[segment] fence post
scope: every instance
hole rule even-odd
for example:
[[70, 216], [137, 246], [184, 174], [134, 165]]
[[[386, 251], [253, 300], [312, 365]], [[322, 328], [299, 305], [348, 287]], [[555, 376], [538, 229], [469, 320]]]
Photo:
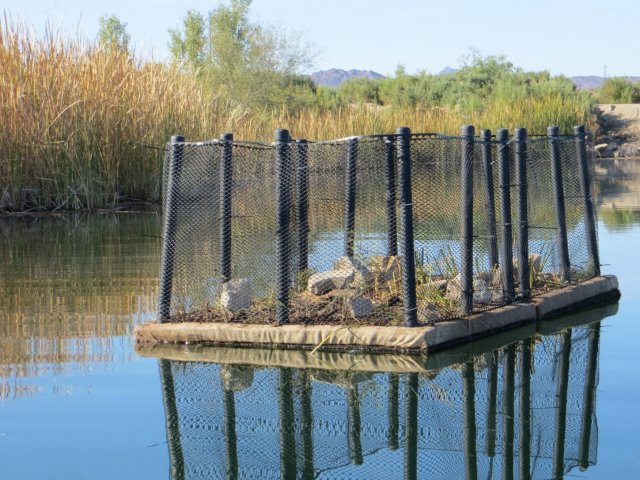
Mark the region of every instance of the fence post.
[[588, 468], [589, 464], [589, 454], [591, 439], [591, 427], [595, 404], [595, 398], [597, 382], [598, 359], [600, 328], [600, 322], [589, 324], [588, 329], [589, 340], [585, 375], [586, 377], [583, 398], [583, 409], [581, 419], [580, 442], [578, 461], [579, 466], [584, 469]]
[[345, 222], [345, 255], [352, 259], [354, 255], [355, 233], [355, 217], [356, 195], [356, 166], [358, 146], [358, 138], [353, 138], [348, 141], [347, 146], [348, 150], [347, 155], [347, 166], [345, 183], [346, 195]]
[[348, 400], [347, 420], [349, 433], [348, 438], [349, 455], [352, 463], [356, 465], [362, 465], [363, 461], [363, 455], [361, 435], [360, 397], [358, 394], [358, 384], [354, 382], [347, 390]]
[[231, 279], [232, 216], [232, 196], [233, 174], [233, 133], [225, 133], [220, 136], [221, 146], [220, 190], [220, 202], [219, 206], [220, 224], [220, 270], [223, 283]]
[[471, 125], [466, 125], [461, 128], [462, 143], [461, 166], [461, 267], [460, 271], [461, 287], [460, 307], [463, 316], [471, 313], [473, 309], [473, 164], [474, 142], [475, 128]]
[[518, 198], [518, 271], [522, 298], [527, 300], [530, 296], [530, 274], [528, 236], [528, 209], [527, 160], [527, 130], [524, 128], [518, 128], [514, 131], [516, 144], [516, 157], [515, 161]]
[[223, 388], [223, 401], [224, 423], [224, 432], [226, 447], [226, 468], [227, 478], [238, 478], [238, 451], [236, 425], [235, 391]]
[[298, 245], [298, 272], [305, 272], [308, 268], [308, 235], [309, 231], [308, 220], [308, 199], [309, 185], [308, 162], [308, 142], [304, 139], [300, 139], [296, 141], [297, 149], [297, 213]]
[[593, 265], [593, 271], [594, 275], [600, 275], [600, 262], [597, 241], [594, 204], [592, 194], [592, 185], [587, 156], [585, 134], [585, 127], [581, 125], [574, 127], [574, 133], [580, 171], [580, 181], [583, 199], [585, 220], [585, 226], [588, 250], [591, 261]]
[[503, 426], [502, 439], [502, 478], [509, 479], [514, 478], [513, 474], [514, 466], [514, 411], [515, 389], [515, 348], [513, 344], [505, 347], [505, 362], [503, 370], [503, 386], [502, 409]]
[[177, 218], [179, 203], [179, 183], [182, 167], [184, 143], [186, 139], [182, 136], [177, 135], [171, 137], [171, 153], [168, 177], [163, 226], [163, 235], [159, 303], [159, 319], [161, 323], [169, 320], [171, 309], [171, 302], [175, 253], [175, 242], [178, 218]]
[[277, 129], [275, 139], [276, 161], [276, 237], [276, 316], [278, 323], [282, 324], [288, 322], [289, 292], [290, 281], [289, 273], [290, 235], [289, 229], [290, 219], [290, 180], [290, 151], [289, 147], [290, 139], [289, 131], [285, 129]]
[[419, 378], [417, 373], [407, 373], [405, 377], [405, 436], [404, 459], [404, 479], [409, 480], [415, 480], [418, 478], [417, 473], [418, 447], [418, 437], [419, 429], [418, 422], [419, 400]]
[[532, 351], [532, 344], [530, 339], [522, 341], [521, 346], [520, 377], [521, 386], [520, 389], [520, 420], [519, 443], [519, 453], [520, 457], [519, 466], [520, 473], [519, 478], [523, 480], [531, 480], [531, 373]]
[[388, 446], [390, 450], [396, 450], [399, 446], [398, 442], [399, 424], [399, 378], [397, 373], [389, 373], [388, 385], [388, 428], [389, 432], [388, 439]]
[[496, 448], [497, 402], [498, 368], [498, 354], [495, 350], [489, 354], [490, 363], [488, 367], [487, 406], [486, 435], [486, 455], [489, 457], [494, 457], [496, 452]]
[[159, 361], [161, 389], [165, 416], [166, 434], [169, 453], [170, 469], [170, 479], [185, 479], [185, 467], [184, 456], [181, 441], [179, 419], [178, 411], [175, 392], [175, 386], [171, 364], [170, 360], [160, 358]]
[[478, 478], [477, 457], [476, 428], [475, 393], [475, 372], [473, 358], [463, 364], [462, 368], [463, 386], [463, 406], [464, 428], [464, 439], [466, 479], [473, 480]]
[[554, 193], [554, 202], [556, 222], [556, 238], [560, 267], [560, 275], [562, 282], [570, 282], [570, 265], [567, 236], [566, 217], [560, 149], [558, 142], [559, 142], [559, 126], [550, 126], [547, 130], [550, 150], [551, 170], [551, 176]]
[[278, 397], [279, 421], [280, 468], [281, 468], [280, 478], [287, 479], [296, 478], [297, 464], [296, 455], [290, 453], [295, 450], [296, 443], [293, 377], [291, 368], [280, 367], [279, 372]]
[[387, 256], [397, 256], [398, 252], [397, 245], [397, 229], [396, 206], [396, 169], [395, 140], [393, 136], [384, 137], [386, 158], [386, 202], [387, 224]]
[[493, 164], [491, 138], [491, 130], [485, 129], [481, 131], [483, 170], [485, 181], [485, 197], [486, 219], [486, 231], [489, 238], [488, 249], [489, 258], [491, 269], [497, 268], [499, 264], [499, 259], [497, 241], [497, 234], [495, 204], [493, 177]]
[[515, 299], [515, 294], [513, 272], [513, 251], [511, 199], [510, 160], [508, 140], [509, 142], [509, 133], [508, 129], [499, 129], [496, 133], [496, 138], [499, 143], [498, 155], [499, 171], [500, 199], [500, 204], [502, 223], [501, 239], [502, 257], [502, 276], [503, 296], [505, 303], [510, 304]]
[[403, 253], [402, 271], [403, 275], [404, 317], [406, 326], [417, 326], [416, 289], [414, 247], [411, 170], [411, 160], [410, 149], [411, 133], [409, 127], [401, 127], [396, 130], [397, 140], [396, 144], [399, 167], [400, 206], [401, 220], [401, 230]]
[[572, 329], [568, 329], [563, 332], [562, 337], [561, 350], [558, 354], [557, 358], [559, 358], [555, 379], [556, 379], [556, 407], [555, 430], [552, 478], [563, 478], [564, 470], [564, 460], [566, 433], [567, 411], [568, 387], [570, 368], [570, 360]]

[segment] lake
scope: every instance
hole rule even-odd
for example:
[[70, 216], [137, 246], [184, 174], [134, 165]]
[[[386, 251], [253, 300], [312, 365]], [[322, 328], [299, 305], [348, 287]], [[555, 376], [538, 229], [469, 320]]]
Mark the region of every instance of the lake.
[[596, 166], [600, 249], [604, 272], [618, 275], [622, 297], [619, 303], [546, 324], [544, 334], [531, 339], [531, 331], [520, 330], [465, 349], [424, 358], [274, 354], [258, 351], [215, 350], [200, 352], [215, 362], [186, 361], [175, 352], [169, 361], [138, 354], [130, 336], [135, 325], [155, 317], [159, 270], [161, 215], [154, 209], [130, 212], [35, 216], [0, 220], [0, 452], [3, 478], [29, 479], [106, 478], [523, 478], [635, 478], [640, 470], [640, 440], [638, 436], [640, 393], [640, 327], [635, 320], [640, 309], [640, 264], [635, 249], [640, 241], [640, 160], [599, 160]]

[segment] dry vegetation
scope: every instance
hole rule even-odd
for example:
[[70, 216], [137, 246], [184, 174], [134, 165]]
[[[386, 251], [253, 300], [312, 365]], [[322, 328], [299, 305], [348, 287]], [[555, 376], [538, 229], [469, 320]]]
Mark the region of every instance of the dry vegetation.
[[27, 28], [6, 17], [0, 25], [0, 177], [0, 211], [16, 211], [36, 209], [74, 209], [110, 206], [129, 200], [156, 201], [159, 195], [160, 173], [165, 143], [172, 134], [179, 133], [193, 140], [217, 137], [221, 132], [232, 131], [237, 139], [271, 141], [275, 128], [288, 128], [294, 137], [314, 140], [394, 131], [396, 127], [406, 125], [417, 131], [457, 133], [461, 124], [473, 123], [479, 128], [515, 127], [525, 125], [533, 131], [542, 131], [549, 124], [558, 124], [565, 129], [576, 123], [590, 121], [582, 103], [558, 96], [531, 98], [507, 102], [492, 102], [484, 109], [472, 111], [423, 105], [371, 108], [364, 104], [353, 106], [258, 107], [239, 109], [222, 96], [205, 87], [196, 77], [169, 65], [141, 61], [126, 53], [101, 49], [97, 45], [67, 38], [60, 34], [50, 33], [42, 37], [30, 35]]

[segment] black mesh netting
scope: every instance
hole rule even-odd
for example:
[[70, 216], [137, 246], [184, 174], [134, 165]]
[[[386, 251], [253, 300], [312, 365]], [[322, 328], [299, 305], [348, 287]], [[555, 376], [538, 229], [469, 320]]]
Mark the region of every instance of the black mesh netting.
[[570, 329], [556, 335], [525, 340], [437, 370], [418, 373], [396, 373], [260, 367], [193, 362], [161, 361], [172, 470], [175, 478], [195, 479], [206, 478], [426, 478], [443, 479], [466, 478], [560, 478], [575, 467], [587, 468], [596, 463], [598, 433], [595, 412], [595, 393], [598, 381], [597, 355], [600, 323]]
[[[379, 325], [403, 323], [408, 309], [416, 309], [418, 322], [424, 324], [484, 310], [594, 276], [598, 271], [589, 251], [580, 161], [575, 137], [530, 137], [526, 142], [525, 185], [521, 184], [518, 173], [515, 137], [499, 142], [490, 136], [472, 139], [471, 156], [464, 157], [469, 138], [415, 133], [407, 138], [396, 135], [355, 137], [329, 142], [282, 141], [276, 144], [224, 141], [171, 144], [164, 171], [165, 213], [161, 316], [181, 321], [197, 320], [252, 322], [344, 323], [355, 320]], [[568, 258], [568, 275], [563, 276], [550, 154], [552, 143], [557, 145], [561, 162]], [[413, 244], [405, 227], [398, 161], [400, 141], [409, 142]], [[518, 255], [522, 224], [528, 237], [529, 273], [524, 289], [519, 276]], [[461, 173], [466, 162], [471, 173], [472, 205], [465, 210]], [[412, 245], [415, 290], [403, 275], [409, 276], [407, 245]], [[509, 291], [504, 265], [513, 261], [512, 287]], [[529, 217], [520, 221], [520, 198], [525, 198]], [[500, 173], [502, 152], [510, 175], [502, 180]], [[465, 245], [464, 222], [471, 221], [470, 240]], [[470, 262], [470, 277], [464, 277], [464, 257]], [[406, 299], [409, 290], [415, 291], [415, 307]]]

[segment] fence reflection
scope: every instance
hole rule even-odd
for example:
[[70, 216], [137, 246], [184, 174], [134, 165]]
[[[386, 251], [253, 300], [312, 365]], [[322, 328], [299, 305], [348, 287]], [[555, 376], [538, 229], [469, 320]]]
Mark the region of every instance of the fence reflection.
[[314, 368], [273, 367], [171, 360], [160, 360], [172, 479], [233, 478], [443, 478], [561, 479], [575, 467], [588, 468], [596, 463], [598, 434], [595, 411], [600, 321], [589, 324], [574, 326], [550, 335], [531, 337], [464, 358], [459, 355], [440, 356], [438, 369], [429, 368], [429, 362], [411, 372], [371, 372], [357, 366], [350, 371]]

